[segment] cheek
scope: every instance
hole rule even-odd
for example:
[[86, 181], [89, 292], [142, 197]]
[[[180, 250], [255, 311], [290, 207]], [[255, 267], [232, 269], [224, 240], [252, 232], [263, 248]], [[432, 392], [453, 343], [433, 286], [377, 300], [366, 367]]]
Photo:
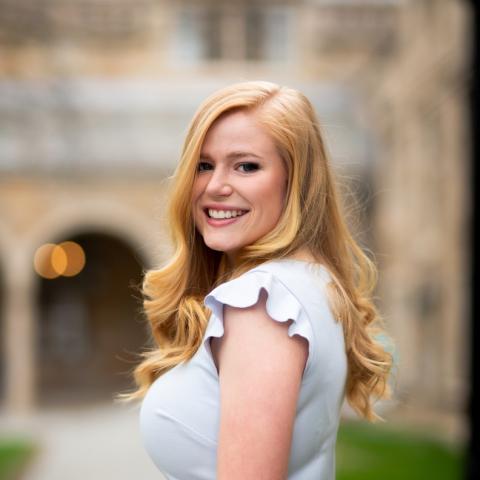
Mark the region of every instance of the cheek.
[[269, 191], [264, 193], [267, 195], [278, 205], [277, 209], [282, 209], [283, 205], [286, 195], [287, 190], [286, 185], [286, 180], [283, 175], [277, 177], [270, 182], [269, 187]]
[[272, 178], [262, 184], [261, 188], [258, 188], [255, 195], [259, 205], [262, 205], [263, 214], [266, 215], [266, 220], [271, 220], [272, 222], [276, 222], [283, 211], [287, 192], [284, 176], [276, 178]]
[[193, 184], [191, 197], [193, 206], [195, 206], [196, 202], [198, 201], [201, 194], [204, 189], [203, 187], [203, 183], [204, 183], [202, 178], [200, 178], [195, 180]]
[[201, 211], [200, 211], [198, 203], [201, 195], [201, 190], [199, 187], [198, 183], [194, 185], [192, 189], [190, 206], [191, 210], [191, 214], [195, 223], [197, 224], [201, 217]]

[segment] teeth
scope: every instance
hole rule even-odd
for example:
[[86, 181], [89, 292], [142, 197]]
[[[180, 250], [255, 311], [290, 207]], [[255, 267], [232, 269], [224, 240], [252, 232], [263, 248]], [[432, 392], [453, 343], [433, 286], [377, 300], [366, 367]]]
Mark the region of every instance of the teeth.
[[230, 218], [240, 216], [247, 212], [246, 211], [240, 210], [218, 210], [208, 209], [208, 213], [210, 217], [218, 219]]

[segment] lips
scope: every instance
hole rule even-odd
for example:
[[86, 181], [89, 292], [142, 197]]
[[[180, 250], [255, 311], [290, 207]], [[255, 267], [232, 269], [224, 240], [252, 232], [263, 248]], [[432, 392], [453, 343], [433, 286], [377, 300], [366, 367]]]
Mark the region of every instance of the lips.
[[249, 210], [219, 210], [211, 208], [203, 210], [209, 218], [213, 218], [216, 220], [221, 220], [240, 217], [246, 214]]
[[224, 218], [218, 218], [210, 217], [208, 214], [208, 210], [205, 211], [207, 225], [208, 224], [212, 227], [224, 227], [229, 226], [229, 225], [240, 221], [240, 219], [244, 217], [249, 211], [244, 211], [246, 212], [236, 217]]
[[[244, 215], [250, 211], [246, 209], [236, 208], [228, 208], [230, 209], [223, 208], [205, 207], [203, 210], [209, 219], [210, 218], [218, 220], [222, 220], [238, 218]], [[232, 215], [228, 217], [227, 216], [218, 218], [216, 217], [210, 216], [209, 211], [210, 210], [214, 210], [218, 212], [235, 212], [235, 215]], [[243, 213], [238, 214], [239, 211]]]

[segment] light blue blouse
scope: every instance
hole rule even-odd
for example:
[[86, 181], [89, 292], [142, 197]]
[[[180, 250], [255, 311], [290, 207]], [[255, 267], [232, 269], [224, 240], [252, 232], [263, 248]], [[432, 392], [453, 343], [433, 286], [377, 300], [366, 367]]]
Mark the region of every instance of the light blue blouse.
[[143, 400], [140, 411], [140, 430], [145, 448], [160, 471], [170, 480], [212, 480], [216, 478], [216, 462], [219, 421], [220, 397], [218, 373], [210, 350], [210, 338], [223, 336], [223, 304], [243, 308], [256, 304], [261, 288], [265, 289], [268, 295], [266, 309], [272, 320], [282, 322], [293, 320], [288, 329], [288, 336], [299, 335], [308, 340], [309, 354], [300, 389], [289, 461], [288, 480], [335, 480], [335, 447], [341, 408], [344, 400], [347, 371], [347, 362], [342, 325], [335, 321], [327, 302], [326, 285], [330, 280], [329, 272], [322, 266], [295, 259], [281, 259], [266, 262], [215, 288], [205, 297], [204, 302], [212, 311], [200, 348], [189, 361], [178, 365], [154, 381]]

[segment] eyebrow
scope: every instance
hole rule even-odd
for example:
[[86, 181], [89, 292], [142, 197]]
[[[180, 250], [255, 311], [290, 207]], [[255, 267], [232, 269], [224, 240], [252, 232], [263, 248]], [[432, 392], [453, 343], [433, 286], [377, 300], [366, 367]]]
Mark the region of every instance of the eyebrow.
[[[242, 151], [234, 151], [229, 153], [226, 157], [229, 160], [233, 160], [240, 159], [246, 157], [251, 157], [259, 159], [263, 158], [259, 156], [252, 152]], [[200, 159], [211, 160], [212, 162], [213, 158], [207, 153], [201, 152], [200, 155]]]

